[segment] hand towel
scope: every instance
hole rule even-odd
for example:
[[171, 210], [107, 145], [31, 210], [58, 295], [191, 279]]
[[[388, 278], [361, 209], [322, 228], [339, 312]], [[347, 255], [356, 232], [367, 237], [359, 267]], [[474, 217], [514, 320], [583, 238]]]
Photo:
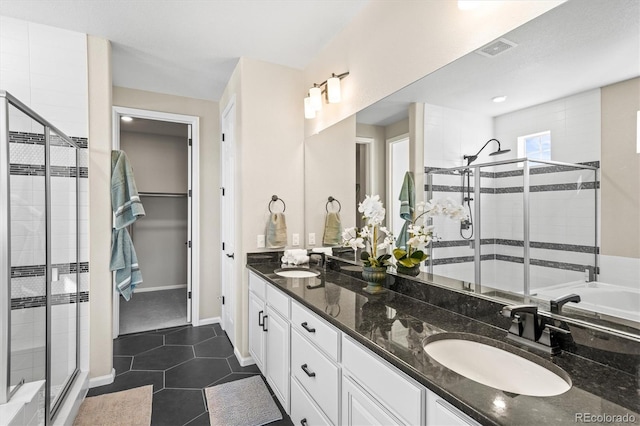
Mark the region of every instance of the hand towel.
[[277, 213], [271, 213], [267, 226], [266, 233], [266, 246], [269, 248], [280, 248], [286, 246], [287, 242], [287, 232], [285, 216], [281, 211]]
[[332, 255], [333, 253], [333, 248], [331, 247], [315, 247], [310, 251], [317, 253], [323, 253], [326, 255]]
[[415, 204], [415, 194], [414, 181], [412, 172], [408, 171], [405, 174], [404, 179], [399, 198], [401, 202], [400, 211], [400, 217], [405, 220], [405, 222], [397, 238], [397, 247], [406, 248], [407, 242], [410, 238], [408, 234], [408, 226], [412, 223]]
[[116, 229], [121, 229], [129, 225], [137, 220], [137, 218], [145, 216], [145, 212], [137, 191], [133, 174], [133, 170], [124, 151], [113, 150], [111, 157], [111, 165], [112, 169], [111, 180], [111, 193], [112, 209], [115, 216], [115, 221], [114, 225]]
[[125, 228], [121, 229], [113, 229], [112, 234], [112, 249], [110, 265], [110, 270], [115, 272], [116, 281], [115, 282], [116, 290], [128, 301], [131, 297], [136, 286], [143, 282], [141, 273], [139, 269], [137, 256], [128, 232]]
[[331, 246], [336, 245], [340, 245], [342, 242], [342, 227], [339, 212], [328, 212], [326, 216], [324, 233], [323, 238], [323, 245]]
[[303, 265], [308, 263], [310, 259], [309, 256], [305, 255], [297, 255], [299, 256], [295, 256], [293, 262], [294, 265]]

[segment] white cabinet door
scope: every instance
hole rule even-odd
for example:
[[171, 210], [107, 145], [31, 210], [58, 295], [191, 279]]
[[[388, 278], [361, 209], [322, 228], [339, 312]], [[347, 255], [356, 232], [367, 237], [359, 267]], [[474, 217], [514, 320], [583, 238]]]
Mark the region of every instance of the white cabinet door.
[[264, 365], [265, 349], [266, 334], [263, 329], [263, 317], [265, 313], [265, 303], [257, 295], [252, 292], [249, 292], [249, 352], [258, 367], [263, 374], [265, 373]]
[[342, 388], [343, 401], [342, 406], [342, 426], [355, 426], [396, 425], [400, 424], [397, 420], [377, 404], [357, 385], [349, 378], [343, 375]]
[[267, 339], [266, 346], [266, 374], [267, 380], [287, 413], [290, 413], [289, 407], [290, 365], [290, 342], [289, 323], [268, 305], [264, 319]]

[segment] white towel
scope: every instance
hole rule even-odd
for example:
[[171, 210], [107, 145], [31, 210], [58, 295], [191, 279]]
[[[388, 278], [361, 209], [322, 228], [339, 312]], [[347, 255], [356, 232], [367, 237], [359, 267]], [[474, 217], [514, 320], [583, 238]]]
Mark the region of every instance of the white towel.
[[309, 261], [309, 256], [305, 255], [297, 255], [299, 256], [295, 256], [294, 259], [293, 264], [296, 265], [303, 265], [308, 263]]
[[316, 247], [311, 249], [311, 251], [315, 253], [323, 253], [326, 255], [331, 255], [333, 254], [333, 250], [332, 247]]

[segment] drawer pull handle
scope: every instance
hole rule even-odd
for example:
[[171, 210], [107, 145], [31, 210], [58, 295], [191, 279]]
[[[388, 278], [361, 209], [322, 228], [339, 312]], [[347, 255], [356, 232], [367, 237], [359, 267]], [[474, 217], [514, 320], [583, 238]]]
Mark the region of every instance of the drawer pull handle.
[[307, 322], [303, 322], [301, 325], [304, 329], [310, 333], [315, 333], [316, 329], [314, 328], [309, 327]]
[[303, 364], [301, 367], [302, 370], [306, 373], [308, 377], [315, 377], [316, 375], [315, 373], [308, 370], [308, 366], [307, 364]]
[[259, 310], [258, 324], [259, 326], [263, 326], [264, 325], [264, 321], [262, 317], [264, 312], [262, 309], [260, 312]]
[[264, 332], [266, 332], [268, 331], [266, 323], [266, 319], [268, 318], [268, 315], [264, 315], [263, 318], [262, 328]]
[[307, 420], [308, 419], [304, 418], [300, 421], [300, 424], [303, 426], [307, 426], [308, 424]]

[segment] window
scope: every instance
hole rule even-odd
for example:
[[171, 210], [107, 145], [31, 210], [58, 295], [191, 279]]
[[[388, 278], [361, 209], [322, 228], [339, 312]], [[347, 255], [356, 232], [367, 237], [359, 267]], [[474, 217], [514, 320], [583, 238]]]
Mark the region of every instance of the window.
[[550, 131], [546, 131], [542, 132], [518, 137], [518, 158], [527, 158], [531, 160], [551, 160], [551, 138]]

